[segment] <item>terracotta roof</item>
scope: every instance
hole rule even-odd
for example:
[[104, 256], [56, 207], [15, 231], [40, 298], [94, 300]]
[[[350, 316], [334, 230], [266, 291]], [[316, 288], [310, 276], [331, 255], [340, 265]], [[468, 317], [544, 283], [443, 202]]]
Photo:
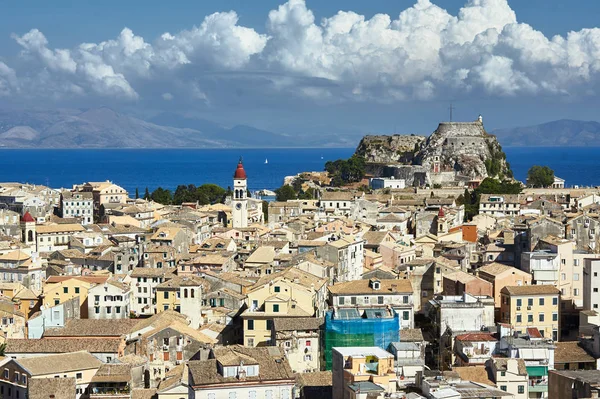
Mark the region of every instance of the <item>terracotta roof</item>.
[[28, 382], [28, 389], [27, 393], [29, 399], [45, 399], [49, 398], [58, 399], [72, 399], [76, 397], [76, 379], [72, 377], [68, 378], [31, 378]]
[[556, 295], [560, 294], [560, 290], [552, 285], [526, 285], [524, 286], [506, 286], [502, 288], [501, 292], [507, 294], [519, 296], [522, 295]]
[[45, 330], [44, 337], [120, 337], [128, 333], [139, 321], [134, 319], [74, 319], [67, 322], [66, 326], [61, 328], [50, 328]]
[[332, 386], [332, 371], [316, 371], [318, 372], [299, 373], [297, 377], [300, 386], [312, 386], [314, 387], [319, 386], [323, 387], [326, 386]]
[[230, 345], [232, 346], [214, 348], [213, 353], [216, 358], [204, 361], [190, 361], [188, 364], [190, 372], [190, 386], [197, 386], [228, 383], [241, 383], [237, 377], [224, 377], [218, 373], [217, 366], [217, 362], [229, 365], [236, 366], [240, 364], [240, 360], [245, 360], [245, 364], [259, 364], [259, 376], [247, 376], [245, 381], [268, 381], [287, 380], [293, 384], [294, 376], [288, 362], [283, 353], [282, 349], [277, 347], [262, 347], [250, 348], [239, 345]]
[[458, 335], [456, 336], [456, 340], [468, 342], [475, 342], [492, 341], [496, 341], [498, 340], [492, 336], [494, 335], [487, 333], [466, 333], [468, 334], [464, 334]]
[[132, 365], [128, 364], [119, 363], [117, 364], [112, 363], [108, 364], [102, 364], [92, 379], [92, 382], [128, 382], [132, 379], [131, 376], [131, 371]]
[[529, 274], [514, 267], [495, 262], [491, 262], [493, 263], [488, 264], [477, 269], [478, 272], [483, 272], [492, 276], [496, 276], [508, 271], [512, 271], [514, 273], [525, 274]]
[[40, 339], [6, 339], [7, 346], [5, 351], [7, 354], [26, 353], [44, 353], [48, 354], [53, 353], [66, 353], [76, 351], [86, 351], [92, 353], [118, 353], [121, 342], [121, 339], [113, 339], [81, 338], [59, 339], [44, 338]]
[[318, 330], [323, 324], [323, 319], [310, 317], [304, 318], [283, 317], [279, 318], [273, 318], [273, 326], [276, 331], [287, 331]]
[[462, 380], [485, 384], [495, 386], [495, 384], [492, 379], [491, 379], [485, 366], [468, 366], [466, 367], [453, 367], [452, 370], [457, 372]]
[[268, 275], [263, 275], [252, 288], [251, 291], [261, 288], [266, 284], [276, 281], [276, 279], [283, 279], [287, 281], [296, 282], [300, 285], [307, 287], [313, 286], [317, 290], [323, 286], [328, 280], [320, 278], [308, 273], [294, 267], [290, 267], [282, 271]]
[[595, 358], [586, 352], [584, 348], [581, 347], [577, 341], [572, 342], [555, 342], [554, 359], [555, 364], [559, 363], [582, 362], [595, 362]]
[[401, 294], [412, 293], [413, 289], [410, 280], [383, 279], [378, 281], [380, 282], [380, 290], [372, 289], [370, 280], [359, 280], [339, 283], [329, 286], [328, 289], [332, 294], [340, 295], [347, 294], [375, 294], [373, 293], [390, 294], [394, 293]]
[[29, 371], [33, 376], [51, 374], [98, 368], [102, 365], [101, 361], [86, 351], [75, 352], [37, 357], [19, 359], [18, 363]]
[[25, 213], [20, 219], [21, 222], [31, 223], [31, 222], [35, 223], [35, 219], [32, 216], [27, 210]]
[[36, 227], [36, 234], [40, 234], [63, 233], [84, 231], [86, 230], [82, 225], [78, 224], [57, 224], [53, 225], [40, 225]]
[[419, 328], [411, 329], [407, 328], [403, 328], [399, 330], [400, 336], [400, 342], [423, 342], [424, 340], [423, 334], [421, 329]]
[[131, 391], [131, 399], [151, 399], [156, 398], [157, 389], [148, 389], [136, 388]]
[[155, 268], [141, 267], [137, 267], [132, 270], [131, 276], [132, 278], [143, 277], [159, 277], [171, 275], [175, 274], [176, 268]]
[[106, 282], [110, 277], [109, 275], [100, 276], [96, 275], [89, 275], [85, 276], [51, 276], [46, 280], [46, 284], [53, 284], [72, 279], [83, 281], [92, 284], [102, 284]]

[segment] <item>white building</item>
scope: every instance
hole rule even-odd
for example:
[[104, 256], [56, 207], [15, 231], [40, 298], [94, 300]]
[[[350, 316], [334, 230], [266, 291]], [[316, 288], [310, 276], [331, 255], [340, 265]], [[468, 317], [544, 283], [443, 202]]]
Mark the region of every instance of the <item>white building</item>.
[[487, 296], [473, 296], [465, 293], [461, 296], [444, 296], [431, 300], [430, 304], [433, 308], [434, 323], [440, 328], [438, 332], [441, 337], [448, 329], [451, 331], [481, 331], [483, 326], [494, 326], [494, 298]]
[[559, 177], [555, 176], [554, 177], [554, 181], [551, 186], [553, 188], [560, 189], [564, 189], [565, 187], [565, 180]]
[[91, 288], [88, 292], [88, 318], [93, 319], [125, 319], [129, 318], [130, 304], [130, 290], [129, 286], [120, 282], [113, 280], [109, 280], [103, 284], [99, 284]]
[[388, 178], [372, 178], [370, 181], [370, 185], [372, 189], [383, 189], [387, 188], [392, 189], [404, 189], [406, 185], [404, 179], [396, 179], [393, 177]]
[[583, 298], [583, 306], [585, 310], [593, 310], [598, 311], [600, 304], [600, 259], [584, 259], [584, 265]]
[[329, 286], [329, 302], [333, 305], [335, 309], [348, 308], [358, 309], [360, 311], [367, 311], [367, 318], [370, 317], [369, 310], [380, 310], [393, 309], [400, 317], [400, 328], [413, 328], [414, 323], [413, 310], [413, 291], [412, 286], [409, 280], [383, 279], [358, 279], [360, 280], [339, 283]]
[[521, 269], [526, 272], [532, 274], [534, 284], [541, 285], [557, 285], [560, 267], [560, 258], [557, 253], [553, 253], [548, 250], [543, 251], [525, 252], [521, 254]]
[[364, 262], [364, 253], [363, 248], [364, 244], [364, 240], [356, 238], [350, 235], [333, 235], [324, 237], [319, 241], [327, 241], [326, 245], [317, 248], [317, 255], [337, 265], [335, 281], [341, 282], [359, 280], [363, 272]]
[[170, 269], [142, 267], [137, 267], [131, 272], [132, 284], [130, 310], [138, 316], [151, 316], [156, 313], [155, 292], [158, 285], [164, 282], [171, 272]]
[[36, 240], [37, 246], [37, 252], [51, 252], [68, 249], [70, 237], [75, 233], [85, 231], [85, 228], [79, 224], [56, 224], [54, 225], [39, 225], [35, 227]]
[[76, 218], [80, 219], [82, 225], [86, 225], [93, 224], [94, 205], [93, 194], [90, 192], [76, 192], [64, 191], [61, 195], [61, 201], [60, 205], [61, 215], [64, 218]]
[[521, 207], [519, 195], [506, 195], [486, 194], [482, 194], [480, 200], [479, 213], [495, 216], [506, 216], [511, 217], [519, 215]]

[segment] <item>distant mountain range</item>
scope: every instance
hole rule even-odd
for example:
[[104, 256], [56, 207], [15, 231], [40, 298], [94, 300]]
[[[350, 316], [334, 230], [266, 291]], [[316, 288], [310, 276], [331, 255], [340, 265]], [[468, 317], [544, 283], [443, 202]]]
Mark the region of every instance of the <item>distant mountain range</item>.
[[546, 147], [554, 146], [567, 147], [600, 146], [600, 123], [593, 121], [582, 121], [564, 119], [532, 126], [493, 130], [491, 133], [496, 135], [502, 146], [520, 146], [525, 147], [529, 146]]
[[[225, 127], [212, 121], [186, 117], [173, 113], [162, 113], [146, 121], [117, 112], [107, 107], [82, 110], [65, 109], [53, 110], [0, 110], [0, 147], [9, 148], [215, 148], [322, 147], [355, 147], [363, 135], [355, 131], [349, 132], [340, 129], [310, 133], [282, 134], [244, 125]], [[502, 146], [581, 146], [600, 145], [600, 123], [571, 120], [560, 120], [533, 126], [493, 130]]]
[[354, 146], [361, 137], [345, 137], [341, 135], [313, 134], [303, 135], [300, 141], [296, 135], [291, 136], [258, 129], [252, 126], [240, 125], [228, 128], [207, 120], [188, 118], [173, 113], [163, 113], [147, 121], [117, 112], [107, 107], [100, 107], [87, 110], [26, 110], [22, 111], [8, 110], [0, 110], [0, 147], [11, 148], [200, 148], [287, 147], [341, 147]]

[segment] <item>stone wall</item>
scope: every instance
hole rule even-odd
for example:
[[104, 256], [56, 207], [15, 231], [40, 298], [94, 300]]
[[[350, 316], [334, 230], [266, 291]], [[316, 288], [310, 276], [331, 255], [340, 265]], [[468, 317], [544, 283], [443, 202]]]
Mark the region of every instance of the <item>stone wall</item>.
[[407, 135], [393, 135], [389, 136], [381, 135], [369, 135], [362, 138], [357, 148], [355, 153], [365, 158], [366, 162], [371, 163], [397, 163], [408, 164], [412, 163], [414, 156], [419, 149], [421, 145], [425, 140], [425, 136]]

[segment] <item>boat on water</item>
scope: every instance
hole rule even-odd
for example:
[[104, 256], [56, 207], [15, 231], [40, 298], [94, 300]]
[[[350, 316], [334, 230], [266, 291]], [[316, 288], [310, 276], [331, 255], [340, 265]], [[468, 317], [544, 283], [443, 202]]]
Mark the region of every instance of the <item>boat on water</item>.
[[263, 163], [268, 164], [268, 159], [265, 159], [265, 162]]

